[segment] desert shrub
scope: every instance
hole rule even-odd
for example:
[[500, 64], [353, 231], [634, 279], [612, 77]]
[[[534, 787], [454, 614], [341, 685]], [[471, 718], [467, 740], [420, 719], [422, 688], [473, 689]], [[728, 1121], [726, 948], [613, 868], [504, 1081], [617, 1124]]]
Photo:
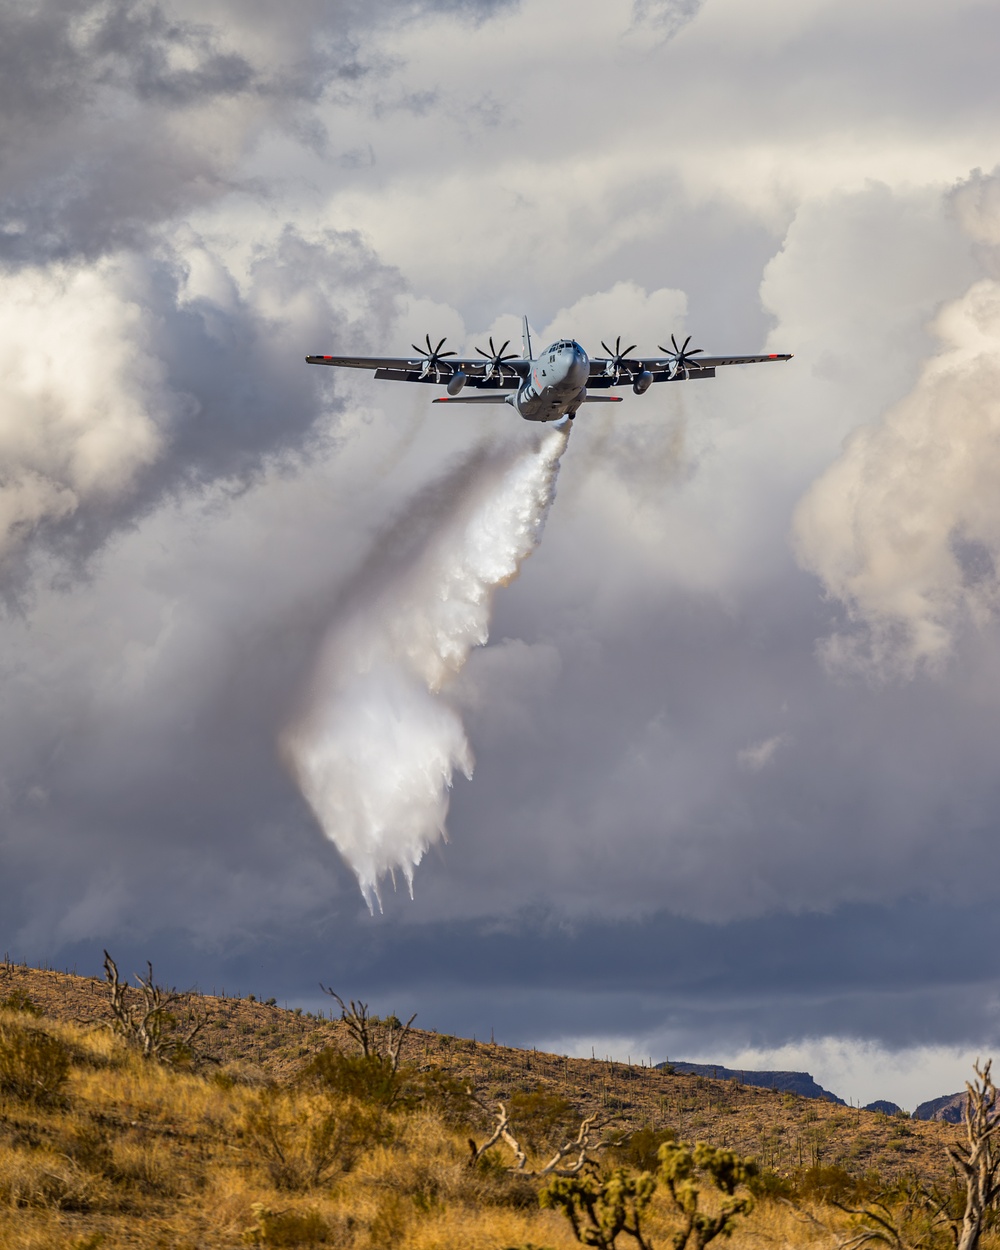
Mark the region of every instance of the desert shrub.
[[20, 988], [15, 988], [5, 997], [0, 1000], [0, 1010], [20, 1013], [34, 1017], [38, 1017], [42, 1014], [41, 1010], [24, 990]]
[[190, 1165], [181, 1165], [167, 1144], [158, 1140], [144, 1140], [131, 1136], [115, 1139], [111, 1147], [111, 1158], [106, 1174], [117, 1184], [137, 1193], [155, 1194], [164, 1197], [188, 1193], [200, 1177], [192, 1174]]
[[407, 1073], [394, 1070], [380, 1055], [345, 1055], [331, 1047], [326, 1047], [311, 1058], [300, 1073], [300, 1083], [317, 1087], [334, 1096], [352, 1098], [362, 1102], [388, 1107], [401, 1103], [410, 1105], [414, 1100], [414, 1094], [406, 1089]]
[[399, 1245], [405, 1233], [409, 1212], [406, 1205], [398, 1193], [388, 1193], [383, 1196], [379, 1203], [369, 1229], [370, 1246], [374, 1250], [378, 1250]]
[[478, 1125], [485, 1119], [481, 1106], [471, 1096], [467, 1082], [460, 1080], [441, 1068], [433, 1067], [426, 1071], [415, 1075], [410, 1080], [411, 1091], [426, 1108], [452, 1127], [464, 1126], [474, 1123]]
[[257, 1065], [243, 1061], [235, 1060], [226, 1063], [214, 1070], [210, 1078], [212, 1084], [225, 1091], [229, 1091], [238, 1086], [251, 1089], [262, 1089], [268, 1087], [272, 1082], [266, 1071]]
[[668, 1128], [658, 1130], [647, 1124], [620, 1139], [608, 1152], [608, 1158], [616, 1164], [632, 1168], [639, 1172], [648, 1171], [654, 1172], [658, 1165], [658, 1150], [662, 1144], [675, 1139], [675, 1132]]
[[782, 1176], [772, 1170], [762, 1169], [757, 1175], [750, 1178], [747, 1183], [749, 1190], [755, 1199], [776, 1201], [793, 1199], [797, 1193], [795, 1184], [791, 1179]]
[[533, 1091], [517, 1091], [510, 1098], [510, 1119], [518, 1139], [525, 1148], [536, 1154], [555, 1148], [577, 1132], [581, 1123], [580, 1115], [570, 1102], [559, 1094], [538, 1084]]
[[0, 1092], [25, 1100], [51, 1105], [62, 1101], [64, 1088], [70, 1072], [70, 1050], [62, 1041], [40, 1029], [15, 1022], [0, 1023]]
[[56, 1140], [55, 1147], [58, 1152], [86, 1171], [107, 1176], [111, 1173], [113, 1167], [111, 1145], [113, 1137], [92, 1121], [81, 1121], [68, 1126], [65, 1132]]
[[869, 1200], [883, 1191], [884, 1185], [877, 1173], [869, 1172], [860, 1178], [837, 1166], [817, 1166], [803, 1170], [794, 1177], [795, 1188], [799, 1197], [804, 1199], [851, 1205]]
[[109, 1205], [110, 1188], [106, 1179], [89, 1171], [71, 1159], [48, 1152], [36, 1151], [29, 1153], [11, 1151], [0, 1154], [0, 1204], [16, 1208], [37, 1208], [53, 1210], [85, 1212]]
[[316, 1210], [298, 1211], [292, 1210], [274, 1213], [261, 1201], [251, 1205], [255, 1223], [241, 1234], [244, 1244], [274, 1247], [295, 1247], [326, 1243], [330, 1238], [331, 1229], [326, 1220]]
[[538, 1206], [537, 1188], [531, 1178], [511, 1172], [509, 1160], [494, 1152], [489, 1152], [480, 1157], [473, 1168], [468, 1169], [468, 1174], [472, 1179], [472, 1184], [467, 1183], [468, 1196], [479, 1205], [505, 1207], [517, 1210], [532, 1210]]
[[391, 1132], [391, 1123], [382, 1109], [347, 1099], [337, 1102], [323, 1096], [295, 1091], [265, 1090], [252, 1101], [243, 1115], [242, 1132], [244, 1148], [278, 1189], [304, 1190], [320, 1185], [337, 1173], [349, 1171], [365, 1150], [387, 1139]]

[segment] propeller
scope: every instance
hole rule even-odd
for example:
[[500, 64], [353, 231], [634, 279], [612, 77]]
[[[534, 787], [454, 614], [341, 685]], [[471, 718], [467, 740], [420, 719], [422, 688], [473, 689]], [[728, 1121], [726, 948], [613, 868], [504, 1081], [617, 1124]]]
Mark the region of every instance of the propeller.
[[671, 358], [670, 377], [674, 378], [682, 371], [686, 380], [691, 370], [703, 368], [702, 364], [693, 359], [695, 355], [700, 354], [704, 349], [696, 349], [688, 350], [688, 345], [691, 340], [691, 334], [687, 337], [682, 345], [678, 346], [675, 336], [671, 334], [672, 351], [662, 346], [658, 345], [660, 351], [664, 352]]
[[[621, 345], [621, 336], [619, 335], [616, 340], [614, 351], [603, 340], [601, 345], [610, 357], [605, 370], [606, 375], [613, 378], [613, 383], [617, 384], [623, 369], [631, 363], [626, 359], [629, 352], [635, 349], [636, 343], [622, 349]], [[633, 370], [629, 367], [627, 371], [630, 378]]]
[[[506, 361], [518, 357], [514, 352], [504, 354], [510, 343], [509, 339], [503, 343], [501, 347], [497, 349], [491, 336], [489, 340], [489, 352], [477, 347], [478, 354], [485, 358], [488, 363], [485, 367], [484, 380], [489, 380], [495, 377], [502, 381]], [[511, 373], [517, 376], [516, 370], [510, 369]]]
[[426, 379], [433, 371], [436, 383], [440, 384], [442, 377], [442, 370], [446, 371], [444, 376], [450, 376], [453, 367], [443, 363], [446, 357], [454, 356], [458, 353], [451, 351], [441, 352], [446, 341], [443, 337], [434, 348], [428, 334], [426, 338], [426, 350], [415, 344], [411, 344], [416, 352], [424, 358], [420, 373], [420, 380]]

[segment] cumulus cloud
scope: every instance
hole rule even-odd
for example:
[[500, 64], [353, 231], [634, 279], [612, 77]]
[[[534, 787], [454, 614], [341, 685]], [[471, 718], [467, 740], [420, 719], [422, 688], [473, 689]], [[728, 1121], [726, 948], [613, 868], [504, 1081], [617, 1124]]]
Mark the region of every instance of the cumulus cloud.
[[[800, 561], [821, 577], [828, 592], [842, 602], [858, 629], [835, 634], [823, 645], [827, 660], [836, 665], [859, 666], [877, 673], [913, 673], [920, 665], [938, 669], [949, 656], [963, 625], [982, 627], [995, 618], [999, 591], [996, 562], [1000, 554], [1000, 519], [994, 487], [1000, 470], [1000, 284], [986, 277], [940, 311], [932, 327], [940, 348], [922, 369], [914, 389], [875, 424], [855, 430], [842, 453], [810, 489], [796, 513], [795, 534]], [[960, 216], [973, 225], [979, 239], [989, 238], [992, 187], [978, 178], [958, 201]]]
[[381, 266], [356, 237], [330, 234], [308, 242], [289, 229], [261, 250], [242, 282], [205, 242], [192, 234], [143, 258], [128, 252], [90, 264], [22, 268], [4, 283], [0, 304], [2, 379], [0, 383], [0, 446], [5, 464], [0, 485], [0, 545], [9, 587], [25, 569], [33, 541], [80, 555], [96, 550], [112, 531], [150, 508], [167, 490], [198, 489], [219, 478], [242, 488], [269, 457], [302, 456], [317, 439], [316, 422], [334, 406], [320, 379], [302, 366], [303, 345], [335, 331], [343, 342], [366, 340], [390, 316], [399, 278]]
[[273, 173], [246, 163], [271, 136], [306, 150], [323, 151], [329, 134], [320, 107], [340, 107], [366, 93], [374, 69], [380, 82], [391, 68], [369, 35], [384, 24], [413, 22], [436, 9], [476, 19], [503, 7], [504, 0], [442, 0], [414, 6], [395, 2], [372, 7], [352, 0], [308, 0], [297, 7], [294, 21], [260, 3], [129, 0], [43, 1], [7, 8], [0, 18], [0, 148], [6, 173], [0, 203], [0, 263], [21, 264], [77, 256], [94, 257], [126, 246], [143, 246], [153, 229], [238, 191], [255, 198], [273, 193]]
[[[948, 188], [996, 156], [997, 79], [989, 63], [998, 15], [974, 1], [873, 11], [870, 4], [776, 0], [766, 20], [738, 0], [706, 4], [676, 38], [660, 38], [692, 5], [639, 5], [630, 0], [578, 6], [569, 25], [560, 3], [367, 5], [304, 0], [294, 16], [263, 0], [64, 6], [50, 0], [4, 14], [2, 262], [26, 317], [7, 307], [0, 442], [9, 466], [5, 585], [30, 589], [0, 625], [1, 945], [69, 962], [127, 934], [181, 982], [231, 968], [307, 994], [328, 968], [364, 993], [406, 993], [426, 1024], [586, 1037], [597, 1012], [625, 1013], [669, 1052], [777, 1045], [800, 1036], [880, 1036], [888, 1046], [987, 1036], [995, 1021], [984, 982], [953, 986], [961, 949], [996, 942], [987, 907], [994, 877], [999, 654], [992, 631], [964, 627], [993, 612], [992, 518], [978, 478], [945, 447], [948, 492], [925, 480], [888, 515], [870, 478], [944, 435], [930, 410], [967, 399], [954, 377], [992, 379], [993, 182], [987, 174]], [[469, 348], [495, 333], [518, 342], [521, 311], [548, 330], [651, 346], [686, 324], [707, 351], [795, 351], [795, 361], [653, 392], [578, 418], [543, 543], [518, 580], [495, 597], [491, 644], [474, 650], [452, 691], [478, 770], [450, 796], [451, 842], [424, 856], [415, 901], [392, 897], [374, 921], [273, 747], [373, 534], [510, 417], [504, 410], [430, 409], [425, 391], [304, 366], [310, 350], [399, 351], [438, 327]], [[852, 509], [818, 487], [806, 556], [865, 620], [917, 619], [947, 633], [953, 661], [938, 683], [831, 683], [813, 653], [842, 610], [788, 550], [794, 506], [865, 425], [853, 483], [866, 532], [845, 537]], [[928, 521], [915, 593], [903, 592], [899, 507]], [[25, 332], [45, 320], [79, 339], [77, 390], [59, 373], [59, 352]], [[85, 578], [65, 579], [51, 552], [88, 559]], [[936, 396], [890, 430], [913, 388]], [[988, 901], [971, 929], [970, 889]], [[926, 328], [948, 304], [940, 341]], [[755, 952], [751, 1007], [744, 950]]]
[[25, 270], [6, 281], [0, 311], [0, 448], [4, 466], [0, 500], [0, 559], [45, 521], [61, 521], [94, 499], [115, 502], [132, 489], [139, 474], [160, 456], [169, 427], [180, 417], [185, 400], [164, 386], [164, 370], [155, 350], [157, 319], [148, 305], [143, 277], [128, 266], [104, 265], [94, 270]]

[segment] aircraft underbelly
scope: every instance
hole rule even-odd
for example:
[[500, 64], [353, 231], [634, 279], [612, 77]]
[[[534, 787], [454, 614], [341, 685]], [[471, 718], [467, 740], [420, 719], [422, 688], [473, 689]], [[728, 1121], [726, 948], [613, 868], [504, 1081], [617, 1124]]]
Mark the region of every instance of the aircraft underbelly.
[[544, 388], [537, 394], [529, 384], [518, 393], [515, 405], [522, 418], [530, 421], [543, 422], [555, 421], [566, 415], [570, 411], [574, 411], [582, 400], [584, 392], [581, 388], [573, 386], [557, 386]]

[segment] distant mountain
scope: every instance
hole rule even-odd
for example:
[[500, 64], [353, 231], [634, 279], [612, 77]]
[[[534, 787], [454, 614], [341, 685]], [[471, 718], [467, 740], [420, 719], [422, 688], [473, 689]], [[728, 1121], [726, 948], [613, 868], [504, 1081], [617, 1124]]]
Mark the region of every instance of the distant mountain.
[[895, 1103], [885, 1100], [876, 1100], [864, 1106], [863, 1110], [873, 1112], [878, 1112], [890, 1116], [895, 1116], [904, 1114], [903, 1110]]
[[913, 1113], [913, 1118], [921, 1120], [937, 1120], [957, 1124], [962, 1123], [966, 1097], [966, 1093], [963, 1091], [958, 1093], [939, 1097], [920, 1104]]
[[720, 1080], [735, 1079], [743, 1084], [797, 1094], [806, 1097], [822, 1099], [840, 1105], [846, 1105], [842, 1099], [818, 1085], [809, 1073], [788, 1071], [771, 1071], [735, 1070], [714, 1064], [699, 1064], [676, 1061], [655, 1065], [660, 1068], [668, 1067], [677, 1074], [696, 1075]]

